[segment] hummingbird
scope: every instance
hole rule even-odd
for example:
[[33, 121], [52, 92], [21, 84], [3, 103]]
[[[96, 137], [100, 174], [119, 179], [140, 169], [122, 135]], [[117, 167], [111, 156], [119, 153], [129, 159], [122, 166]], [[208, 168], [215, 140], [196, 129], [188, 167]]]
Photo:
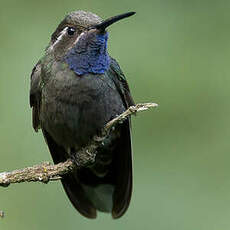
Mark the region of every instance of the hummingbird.
[[[136, 12], [129, 12], [103, 20], [94, 13], [82, 11], [74, 11], [64, 18], [52, 35], [48, 46], [45, 51], [45, 55], [41, 58], [32, 70], [30, 92], [30, 105], [32, 109], [32, 123], [35, 131], [41, 130], [55, 164], [63, 162], [77, 154], [79, 150], [87, 145], [94, 135], [98, 134], [103, 127], [112, 119], [123, 112], [130, 106], [134, 105], [127, 81], [117, 61], [109, 55], [107, 49], [108, 33], [106, 29], [115, 22], [133, 15]], [[110, 213], [114, 219], [121, 217], [127, 210], [130, 202], [132, 191], [132, 156], [130, 118], [116, 126], [115, 130], [111, 131], [103, 143], [97, 150], [95, 162], [63, 176], [61, 182], [68, 197], [74, 207], [84, 216], [88, 218], [96, 218], [97, 211]]]

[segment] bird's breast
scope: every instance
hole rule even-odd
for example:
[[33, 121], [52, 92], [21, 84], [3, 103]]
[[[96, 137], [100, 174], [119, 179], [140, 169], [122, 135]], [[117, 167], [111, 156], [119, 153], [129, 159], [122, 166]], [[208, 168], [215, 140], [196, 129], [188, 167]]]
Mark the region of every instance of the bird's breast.
[[67, 71], [59, 71], [49, 80], [43, 88], [42, 94], [41, 115], [41, 121], [42, 125], [51, 135], [57, 143], [67, 148], [72, 147], [79, 148], [87, 144], [91, 137], [97, 133], [107, 122], [125, 110], [120, 96], [112, 80], [105, 74], [97, 75], [93, 74], [89, 74], [79, 77], [71, 72]]

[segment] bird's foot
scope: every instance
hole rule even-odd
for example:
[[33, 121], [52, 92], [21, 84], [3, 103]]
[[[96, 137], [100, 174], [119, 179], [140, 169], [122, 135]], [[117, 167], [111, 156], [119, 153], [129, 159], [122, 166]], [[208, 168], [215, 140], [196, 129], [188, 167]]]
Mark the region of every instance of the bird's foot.
[[71, 155], [71, 159], [75, 165], [76, 164], [79, 167], [86, 167], [94, 163], [95, 162], [96, 154], [96, 150], [94, 149], [84, 148], [79, 151], [75, 153], [72, 153]]

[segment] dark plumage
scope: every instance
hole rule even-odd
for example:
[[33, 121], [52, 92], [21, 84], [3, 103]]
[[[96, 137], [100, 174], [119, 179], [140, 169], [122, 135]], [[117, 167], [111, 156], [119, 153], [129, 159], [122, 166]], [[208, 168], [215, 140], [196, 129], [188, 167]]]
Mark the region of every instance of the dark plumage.
[[[53, 34], [45, 55], [34, 68], [31, 75], [30, 103], [33, 115], [33, 126], [36, 132], [41, 128], [55, 164], [63, 161], [77, 153], [79, 149], [87, 145], [91, 138], [103, 128], [105, 124], [129, 107], [134, 104], [125, 77], [116, 61], [107, 54], [107, 33], [104, 25], [110, 23], [111, 19], [103, 24], [100, 18], [94, 14], [82, 11], [76, 11], [66, 16]], [[64, 176], [61, 183], [74, 207], [83, 215], [89, 218], [96, 218], [96, 210], [112, 213], [113, 218], [118, 218], [124, 214], [129, 205], [132, 189], [132, 156], [130, 130], [130, 120], [127, 120], [113, 131], [106, 140], [103, 146], [99, 148], [95, 162], [91, 165]]]

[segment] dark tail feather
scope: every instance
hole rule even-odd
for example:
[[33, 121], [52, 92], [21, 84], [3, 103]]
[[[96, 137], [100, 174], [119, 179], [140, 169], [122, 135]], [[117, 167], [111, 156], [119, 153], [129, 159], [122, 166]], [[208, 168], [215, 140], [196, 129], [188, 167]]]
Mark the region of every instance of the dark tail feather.
[[96, 213], [96, 209], [94, 208], [92, 203], [86, 198], [85, 193], [82, 188], [82, 187], [75, 178], [75, 176], [72, 172], [72, 174], [67, 175], [62, 179], [62, 183], [66, 193], [68, 196], [68, 197], [75, 208], [84, 216], [88, 218], [96, 218], [97, 214]]
[[130, 120], [128, 120], [122, 124], [120, 142], [116, 150], [115, 149], [114, 160], [114, 167], [116, 178], [114, 195], [113, 196], [113, 202], [112, 217], [115, 219], [121, 217], [126, 211], [128, 209], [131, 198], [132, 190], [132, 156], [131, 141]]
[[[78, 181], [76, 174], [77, 173], [72, 173], [65, 175], [62, 180], [61, 180], [66, 193], [72, 204], [82, 215], [88, 218], [96, 218], [96, 210], [92, 203], [88, 200], [81, 185]], [[47, 143], [54, 162], [55, 164], [60, 162], [64, 162], [66, 159], [65, 154], [65, 150], [60, 145], [59, 147], [45, 129], [44, 131], [43, 129], [43, 134]]]

